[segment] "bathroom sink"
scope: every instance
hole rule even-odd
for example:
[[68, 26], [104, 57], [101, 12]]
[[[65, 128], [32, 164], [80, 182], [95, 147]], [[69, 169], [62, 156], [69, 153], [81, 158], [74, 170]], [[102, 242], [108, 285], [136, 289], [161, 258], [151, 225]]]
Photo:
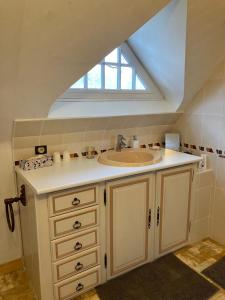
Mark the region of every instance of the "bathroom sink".
[[133, 167], [144, 166], [154, 164], [160, 162], [162, 159], [162, 151], [157, 149], [158, 150], [148, 149], [124, 149], [121, 151], [108, 151], [103, 153], [99, 156], [98, 161], [103, 164], [108, 165], [122, 167]]

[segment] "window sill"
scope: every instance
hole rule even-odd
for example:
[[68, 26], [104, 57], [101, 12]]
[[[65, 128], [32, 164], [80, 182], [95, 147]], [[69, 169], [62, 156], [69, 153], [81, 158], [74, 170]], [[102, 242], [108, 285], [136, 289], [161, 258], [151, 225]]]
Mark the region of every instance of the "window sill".
[[82, 91], [70, 89], [65, 92], [57, 101], [67, 101], [65, 102], [72, 101], [79, 101], [77, 102], [84, 101], [117, 101], [136, 100], [134, 101], [143, 100], [163, 100], [163, 97], [161, 95], [149, 92], [150, 91], [126, 91], [128, 90], [120, 91], [112, 91], [114, 90], [103, 91], [99, 90], [99, 91], [94, 90], [90, 91]]

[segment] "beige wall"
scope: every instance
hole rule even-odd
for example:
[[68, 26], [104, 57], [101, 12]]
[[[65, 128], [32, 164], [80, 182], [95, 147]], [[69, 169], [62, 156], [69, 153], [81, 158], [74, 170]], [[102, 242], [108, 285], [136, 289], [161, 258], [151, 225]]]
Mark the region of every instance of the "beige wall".
[[185, 62], [186, 46], [187, 2], [187, 0], [173, 0], [156, 15], [152, 18], [128, 39], [128, 41], [134, 51], [162, 92], [166, 99], [174, 104], [174, 110], [176, 110], [180, 105], [183, 99], [184, 93]]
[[[185, 114], [180, 118], [176, 124], [175, 129], [179, 130], [182, 135], [182, 142], [188, 144], [189, 148], [184, 148], [184, 149], [193, 151], [195, 153], [208, 153], [209, 166], [213, 169], [215, 177], [215, 190], [212, 208], [211, 234], [213, 238], [220, 242], [225, 244], [225, 236], [224, 232], [225, 224], [225, 158], [220, 158], [216, 152], [217, 150], [221, 150], [224, 156], [225, 152], [225, 61], [221, 64], [220, 64], [215, 72], [193, 100], [191, 104], [187, 108]], [[199, 146], [203, 146], [204, 149], [212, 147], [213, 153], [199, 150]], [[198, 150], [192, 150], [189, 145], [195, 145]]]
[[209, 169], [203, 172], [197, 172], [195, 179], [195, 182], [192, 201], [192, 213], [193, 211], [191, 223], [190, 240], [192, 242], [197, 242], [202, 239], [209, 237], [211, 233], [210, 230], [212, 218], [212, 210], [214, 195], [214, 171]]
[[29, 118], [46, 117], [50, 107], [57, 97], [61, 94], [77, 79], [86, 72], [111, 50], [120, 44], [125, 40], [146, 21], [166, 4], [170, 0], [135, 0], [131, 1], [127, 0], [102, 1], [96, 0], [78, 0], [74, 1], [68, 0], [41, 0], [37, 1], [23, 0], [10, 0], [6, 1], [0, 0], [0, 34], [1, 38], [0, 55], [0, 162], [0, 234], [1, 238], [0, 255], [0, 264], [21, 256], [19, 232], [9, 233], [6, 224], [3, 199], [15, 195], [16, 191], [14, 183], [14, 178], [11, 141], [12, 137], [13, 122], [14, 118]]
[[3, 199], [5, 198], [12, 197], [16, 192], [16, 188], [13, 168], [12, 159], [12, 153], [11, 140], [0, 142], [0, 153], [1, 161], [0, 159], [1, 164], [0, 171], [0, 206], [0, 264], [21, 257], [21, 247], [19, 226], [17, 205], [14, 206], [15, 210], [16, 220], [16, 228], [14, 233], [9, 232], [5, 216], [5, 209]]
[[100, 60], [105, 54], [125, 40], [146, 21], [166, 4], [170, 0], [127, 0], [103, 1], [95, 0], [89, 1], [80, 0], [76, 1], [46, 0], [33, 1], [27, 0], [0, 1], [0, 34], [1, 38], [0, 57], [0, 100], [1, 104], [0, 111], [0, 197], [1, 201], [0, 210], [0, 231], [1, 241], [0, 264], [21, 256], [20, 240], [18, 230], [13, 234], [9, 233], [6, 224], [2, 199], [16, 194], [16, 189], [14, 183], [14, 178], [11, 140], [12, 136], [13, 122], [14, 118], [27, 118], [46, 117], [51, 104], [66, 88]]
[[152, 117], [146, 116], [121, 117], [89, 119], [76, 119], [28, 121], [21, 121], [15, 122], [13, 144], [13, 155], [15, 161], [28, 158], [34, 155], [34, 145], [48, 145], [48, 154], [52, 155], [54, 151], [59, 151], [62, 155], [64, 150], [68, 150], [71, 154], [76, 153], [80, 156], [82, 152], [85, 152], [87, 146], [94, 146], [97, 151], [110, 149], [115, 146], [117, 135], [122, 134], [125, 136], [128, 143], [133, 135], [137, 135], [141, 145], [145, 144], [148, 148], [148, 144], [155, 143], [162, 143], [164, 139], [164, 134], [170, 131], [171, 126], [179, 116], [169, 115], [157, 115]]
[[224, 24], [225, 0], [188, 0], [188, 7], [187, 29], [186, 52], [185, 81], [184, 87], [185, 86], [184, 100], [181, 106], [184, 110], [185, 105], [193, 98], [198, 90], [199, 90], [215, 69], [216, 65], [222, 62], [225, 57], [225, 45]]

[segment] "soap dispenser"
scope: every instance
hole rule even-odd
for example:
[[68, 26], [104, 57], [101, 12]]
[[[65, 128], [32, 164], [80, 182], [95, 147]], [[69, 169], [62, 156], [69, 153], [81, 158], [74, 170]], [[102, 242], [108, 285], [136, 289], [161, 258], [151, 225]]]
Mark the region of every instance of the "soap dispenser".
[[131, 148], [139, 148], [139, 141], [136, 135], [134, 135], [131, 140]]

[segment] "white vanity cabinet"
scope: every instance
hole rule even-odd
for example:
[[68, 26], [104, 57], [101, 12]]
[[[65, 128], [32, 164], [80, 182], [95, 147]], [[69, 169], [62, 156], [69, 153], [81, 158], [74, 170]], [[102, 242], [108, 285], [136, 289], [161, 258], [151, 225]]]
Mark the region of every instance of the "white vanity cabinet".
[[165, 169], [119, 179], [104, 181], [94, 184], [53, 192], [37, 195], [30, 186], [19, 176], [17, 185], [26, 184], [27, 206], [20, 206], [21, 227], [23, 244], [23, 254], [25, 266], [38, 300], [69, 300], [111, 279], [178, 248], [188, 243], [190, 226], [192, 186], [195, 164]]
[[155, 256], [161, 256], [167, 253], [175, 250], [183, 246], [188, 242], [190, 227], [190, 220], [192, 192], [192, 184], [194, 176], [194, 169], [192, 165], [184, 167], [179, 167], [157, 172], [156, 177], [156, 202], [155, 237]]
[[154, 175], [148, 175], [144, 176], [134, 176], [129, 179], [123, 179], [116, 181], [109, 182], [106, 186], [107, 190], [107, 216], [106, 220], [108, 229], [107, 234], [107, 251], [108, 259], [107, 278], [115, 277], [132, 269], [146, 262], [150, 259], [152, 254], [150, 250], [153, 249], [153, 230], [151, 222], [154, 202]]
[[[26, 184], [27, 207], [20, 206], [20, 211], [23, 246], [24, 261], [27, 272], [35, 292], [39, 300], [66, 300], [74, 298], [82, 293], [91, 289], [103, 282], [105, 270], [104, 263], [105, 246], [104, 229], [105, 220], [104, 207], [104, 184], [100, 183], [41, 195], [36, 195]], [[19, 185], [25, 182], [19, 180]]]
[[134, 176], [128, 179], [122, 179], [115, 181], [107, 182], [107, 216], [106, 220], [107, 224], [107, 253], [108, 259], [107, 278], [112, 278], [128, 271], [138, 266], [179, 248], [188, 243], [190, 227], [192, 184], [194, 176], [194, 165], [187, 165], [189, 166], [172, 168], [143, 176]]

